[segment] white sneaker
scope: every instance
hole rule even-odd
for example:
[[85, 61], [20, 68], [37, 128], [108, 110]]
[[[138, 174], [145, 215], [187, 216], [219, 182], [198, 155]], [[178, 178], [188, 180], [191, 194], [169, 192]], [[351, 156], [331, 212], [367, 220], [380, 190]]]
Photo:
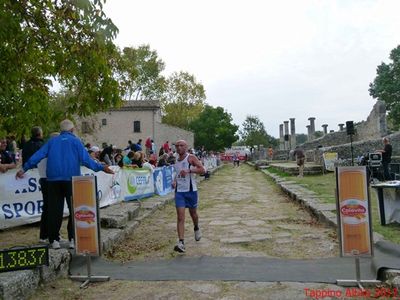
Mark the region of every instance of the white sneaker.
[[52, 246], [52, 249], [60, 249], [61, 247], [59, 242], [55, 240], [54, 240], [51, 246]]
[[71, 239], [69, 242], [69, 249], [75, 249], [75, 244], [74, 239]]
[[202, 236], [200, 229], [200, 227], [198, 230], [194, 230], [195, 239], [196, 241], [200, 241], [200, 240]]
[[185, 253], [185, 246], [180, 240], [177, 245], [174, 247], [174, 251], [181, 253]]
[[39, 239], [39, 243], [43, 244], [47, 244], [49, 242], [48, 239]]

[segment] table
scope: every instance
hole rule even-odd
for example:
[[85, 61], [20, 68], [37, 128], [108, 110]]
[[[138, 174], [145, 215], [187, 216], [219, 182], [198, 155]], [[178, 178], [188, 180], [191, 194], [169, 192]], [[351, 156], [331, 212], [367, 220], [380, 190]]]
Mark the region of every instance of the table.
[[396, 223], [394, 222], [400, 223], [400, 181], [387, 181], [389, 182], [384, 182], [376, 184], [372, 184], [371, 187], [375, 189], [377, 193], [378, 199], [379, 212], [380, 222], [383, 226], [390, 223]]

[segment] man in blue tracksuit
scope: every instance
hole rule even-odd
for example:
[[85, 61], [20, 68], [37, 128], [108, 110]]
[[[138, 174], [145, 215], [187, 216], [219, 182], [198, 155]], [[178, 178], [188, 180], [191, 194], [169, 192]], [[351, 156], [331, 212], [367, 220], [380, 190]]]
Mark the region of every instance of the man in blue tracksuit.
[[49, 241], [54, 249], [60, 249], [59, 238], [59, 233], [62, 223], [64, 204], [64, 199], [66, 199], [70, 214], [67, 227], [70, 244], [70, 248], [74, 248], [74, 232], [72, 222], [72, 211], [71, 207], [72, 187], [72, 176], [80, 176], [80, 166], [83, 165], [95, 171], [103, 171], [110, 174], [114, 174], [110, 168], [92, 160], [79, 139], [73, 134], [74, 130], [74, 124], [69, 120], [63, 120], [60, 124], [61, 134], [51, 139], [41, 148], [23, 165], [23, 169], [17, 172], [16, 176], [22, 178], [24, 173], [30, 169], [34, 168], [42, 159], [47, 157], [47, 165], [46, 170], [48, 185], [48, 193], [49, 197], [48, 208], [48, 219], [47, 224]]

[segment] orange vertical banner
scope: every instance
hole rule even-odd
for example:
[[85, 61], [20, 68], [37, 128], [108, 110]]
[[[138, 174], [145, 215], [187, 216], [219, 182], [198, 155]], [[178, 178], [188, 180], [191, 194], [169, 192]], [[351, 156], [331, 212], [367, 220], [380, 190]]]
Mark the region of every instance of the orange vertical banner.
[[76, 254], [84, 255], [87, 254], [95, 256], [100, 256], [99, 214], [98, 215], [99, 210], [96, 195], [96, 180], [95, 176], [74, 176], [72, 179], [72, 183], [73, 195], [72, 200], [74, 216], [75, 237], [76, 245]]
[[373, 256], [370, 204], [370, 199], [368, 189], [367, 173], [365, 165], [358, 167], [336, 167], [336, 186], [337, 209], [339, 230], [341, 251], [341, 256]]

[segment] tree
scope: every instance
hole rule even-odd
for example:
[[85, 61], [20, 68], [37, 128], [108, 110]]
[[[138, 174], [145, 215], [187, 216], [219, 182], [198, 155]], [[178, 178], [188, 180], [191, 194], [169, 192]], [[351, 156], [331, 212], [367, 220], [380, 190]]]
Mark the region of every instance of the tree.
[[206, 150], [211, 150], [218, 151], [230, 146], [239, 138], [235, 135], [238, 129], [238, 126], [232, 123], [232, 116], [221, 107], [214, 107], [206, 105], [204, 109], [196, 119], [189, 123], [189, 129], [193, 131], [195, 139], [194, 138], [195, 147], [204, 146]]
[[150, 50], [150, 45], [142, 45], [137, 48], [129, 47], [124, 48], [121, 56], [120, 71], [119, 75], [121, 87], [123, 88], [124, 92], [125, 100], [133, 100], [160, 99], [165, 89], [165, 78], [159, 74], [165, 69], [165, 64], [158, 56], [157, 52]]
[[199, 116], [204, 108], [205, 97], [205, 91], [203, 85], [197, 82], [194, 76], [186, 72], [178, 72], [180, 73], [174, 72], [166, 81], [166, 89], [161, 101], [161, 106], [163, 114], [162, 121], [167, 124], [185, 129], [189, 129], [189, 123]]
[[391, 51], [390, 55], [391, 63], [387, 64], [382, 62], [377, 68], [377, 75], [373, 82], [370, 85], [369, 92], [371, 96], [385, 102], [388, 113], [388, 118], [394, 130], [398, 130], [400, 127], [400, 45]]
[[296, 134], [296, 144], [298, 144], [299, 145], [304, 143], [308, 141], [308, 135], [302, 133], [300, 134]]
[[264, 125], [257, 116], [248, 115], [242, 125], [242, 129], [240, 133], [241, 138], [245, 145], [250, 146], [260, 145], [267, 146], [278, 146], [278, 140], [272, 137], [273, 136], [268, 135], [265, 129]]
[[120, 92], [118, 83], [115, 79], [114, 75], [118, 53], [112, 40], [117, 34], [118, 30], [111, 20], [107, 18], [102, 10], [103, 6], [103, 0], [27, 0], [23, 1], [1, 0], [0, 6], [0, 128], [19, 134], [27, 132], [32, 125], [45, 125], [53, 117], [51, 113], [51, 94], [50, 89], [54, 81], [58, 82], [61, 86], [70, 91], [71, 95], [64, 109], [65, 114], [77, 113], [82, 115], [86, 115], [118, 104], [120, 100]]

